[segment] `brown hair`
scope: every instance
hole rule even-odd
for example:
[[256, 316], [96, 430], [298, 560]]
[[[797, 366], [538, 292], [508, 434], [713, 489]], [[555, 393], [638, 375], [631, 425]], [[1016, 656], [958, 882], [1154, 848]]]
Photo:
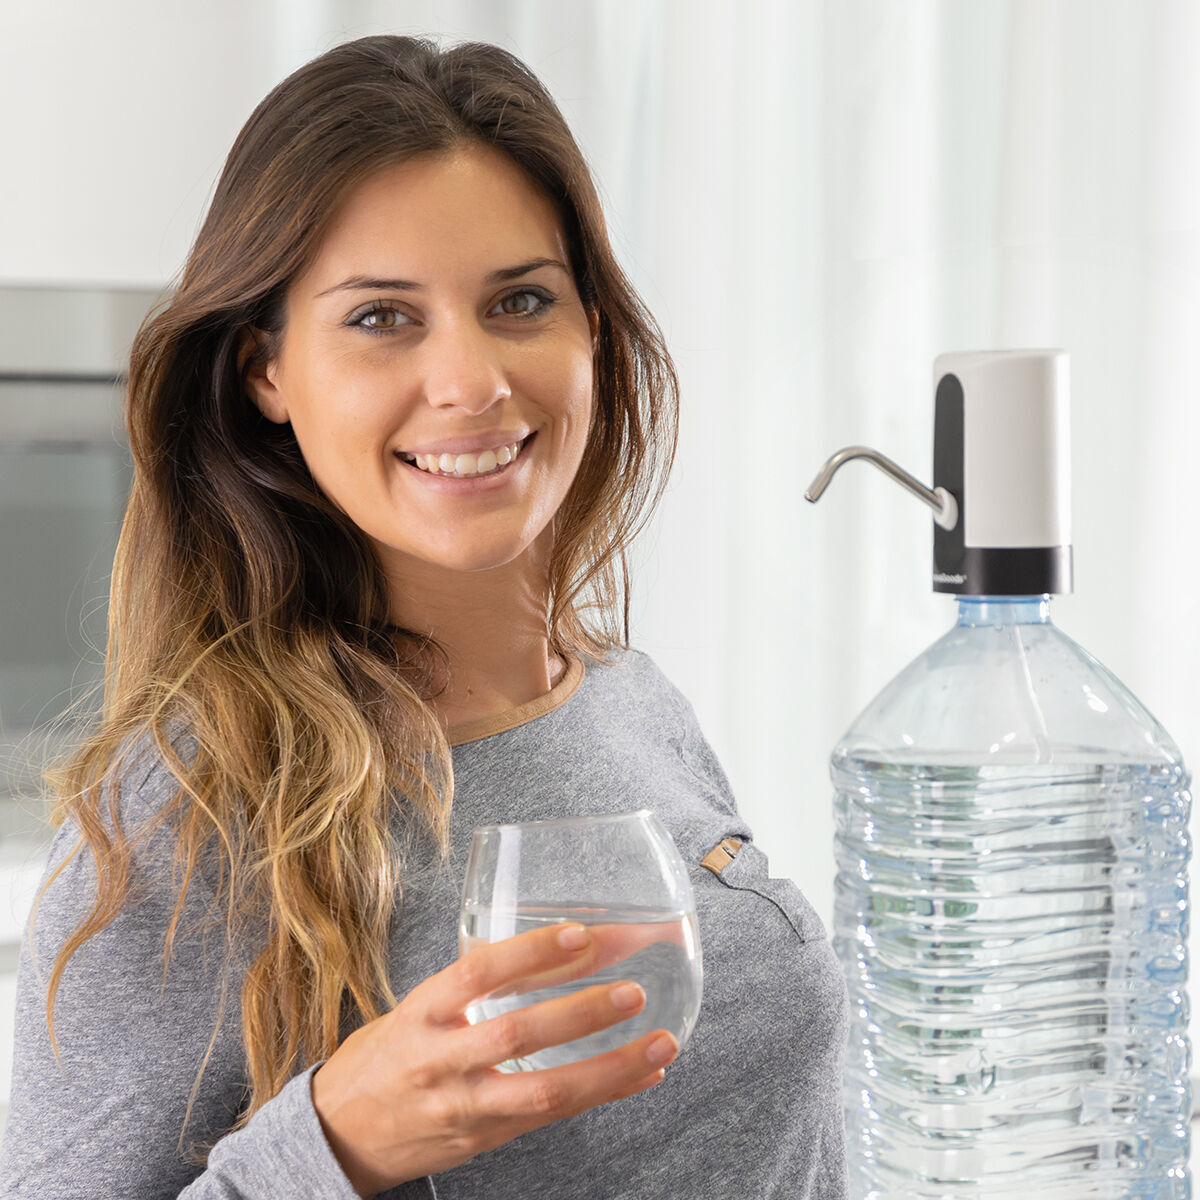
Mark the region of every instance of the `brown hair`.
[[143, 324], [132, 347], [126, 417], [136, 474], [113, 571], [103, 721], [50, 778], [57, 791], [51, 822], [73, 821], [98, 864], [96, 904], [57, 955], [48, 992], [47, 1019], [56, 1054], [52, 1010], [63, 971], [73, 952], [114, 920], [126, 899], [133, 851], [117, 815], [133, 747], [153, 742], [179, 787], [154, 822], [170, 821], [183, 882], [164, 948], [164, 973], [194, 869], [214, 855], [229, 947], [252, 926], [266, 930], [265, 945], [245, 973], [241, 996], [243, 1037], [251, 1091], [239, 1128], [306, 1063], [330, 1055], [346, 1032], [396, 1004], [388, 979], [387, 942], [403, 866], [388, 814], [416, 822], [445, 850], [454, 773], [446, 737], [429, 704], [446, 657], [436, 644], [389, 625], [386, 584], [369, 540], [316, 487], [288, 425], [270, 424], [247, 398], [236, 354], [248, 327], [266, 331], [259, 353], [269, 357], [281, 333], [287, 287], [313, 258], [331, 216], [353, 188], [380, 167], [472, 142], [493, 146], [515, 161], [558, 208], [578, 291], [597, 328], [592, 429], [576, 479], [556, 516], [547, 620], [552, 651], [596, 657], [628, 643], [630, 586], [626, 550], [660, 498], [676, 448], [677, 382], [661, 334], [614, 259], [588, 166], [552, 99], [523, 63], [494, 45], [466, 44], [443, 50], [422, 39], [376, 35], [338, 46], [285, 78], [257, 107], [234, 144], [174, 295]]

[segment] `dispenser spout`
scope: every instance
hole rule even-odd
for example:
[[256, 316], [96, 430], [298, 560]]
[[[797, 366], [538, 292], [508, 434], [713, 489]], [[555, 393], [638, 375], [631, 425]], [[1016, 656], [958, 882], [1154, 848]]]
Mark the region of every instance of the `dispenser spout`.
[[814, 503], [820, 498], [837, 470], [848, 461], [858, 458], [866, 459], [927, 505], [933, 510], [935, 522], [944, 530], [952, 530], [958, 522], [958, 507], [955, 497], [942, 486], [931, 490], [883, 454], [864, 446], [849, 446], [838, 451], [827, 460], [805, 493], [805, 499]]

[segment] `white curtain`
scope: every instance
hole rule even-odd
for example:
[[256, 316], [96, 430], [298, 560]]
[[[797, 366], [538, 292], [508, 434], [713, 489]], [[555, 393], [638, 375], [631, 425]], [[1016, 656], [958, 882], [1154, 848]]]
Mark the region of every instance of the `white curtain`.
[[1072, 356], [1076, 594], [1054, 605], [1058, 622], [1125, 680], [1173, 733], [1191, 765], [1200, 763], [1196, 451], [1200, 438], [1195, 362], [1200, 312], [1200, 10], [1191, 0], [498, 0], [277, 0], [273, 2], [11, 5], [0, 18], [0, 112], [14, 178], [33, 182], [0, 198], [0, 279], [12, 282], [164, 282], [179, 264], [233, 133], [268, 87], [301, 62], [345, 38], [385, 30], [497, 41], [521, 55], [555, 92], [595, 168], [622, 260], [664, 327], [682, 377], [682, 437], [672, 489], [639, 553], [635, 637], [692, 700], [776, 873], [794, 876], [828, 920], [832, 907], [832, 818], [826, 760], [832, 745], [868, 699], [954, 619], [952, 601], [930, 593], [930, 515], [875, 472], [852, 466], [814, 509], [801, 494], [826, 455], [846, 443], [867, 442], [927, 479], [931, 462], [931, 361], [942, 350], [1063, 346]]

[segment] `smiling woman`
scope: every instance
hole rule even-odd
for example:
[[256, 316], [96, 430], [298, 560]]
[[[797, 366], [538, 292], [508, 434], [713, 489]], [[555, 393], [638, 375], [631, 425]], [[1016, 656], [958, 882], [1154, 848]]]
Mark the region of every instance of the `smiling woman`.
[[[284, 301], [286, 325], [276, 330], [269, 350], [250, 357], [266, 340], [248, 329], [240, 352], [250, 393], [267, 419], [290, 427], [317, 485], [370, 539], [388, 580], [392, 623], [401, 628], [434, 631], [460, 661], [436, 707], [458, 722], [535, 698], [548, 690], [547, 662], [505, 636], [514, 614], [523, 614], [529, 639], [544, 625], [546, 566], [553, 541], [553, 522], [579, 471], [592, 415], [595, 313], [586, 311], [569, 268], [565, 235], [555, 207], [508, 155], [471, 143], [380, 169], [357, 187], [332, 220], [311, 263], [288, 287]], [[463, 609], [456, 623], [446, 604]]]
[[[493, 1200], [743, 1195], [840, 1200], [846, 1189], [840, 1094], [847, 993], [820, 922], [793, 884], [771, 879], [689, 704], [629, 641], [627, 547], [661, 495], [676, 445], [677, 384], [658, 330], [615, 262], [590, 174], [553, 101], [523, 65], [498, 48], [376, 36], [335, 48], [280, 83], [239, 134], [174, 297], [141, 328], [131, 354], [126, 412], [136, 475], [114, 568], [104, 720], [57, 773], [56, 835], [21, 955], [12, 1100], [0, 1165], [3, 1194], [54, 1197], [431, 1197]], [[514, 1074], [499, 1065], [616, 1026], [645, 1008], [646, 990], [629, 980], [604, 983], [471, 1024], [473, 1002], [553, 972], [577, 980], [603, 967], [599, 933], [560, 923], [455, 955], [459, 880], [474, 826], [643, 809], [655, 812], [686, 860], [705, 954], [704, 1005], [681, 1061], [675, 1037], [659, 1028], [578, 1063]]]

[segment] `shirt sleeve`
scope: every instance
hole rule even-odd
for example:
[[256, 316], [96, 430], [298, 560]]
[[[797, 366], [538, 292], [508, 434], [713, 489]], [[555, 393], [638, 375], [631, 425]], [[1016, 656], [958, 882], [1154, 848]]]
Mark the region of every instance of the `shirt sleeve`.
[[[46, 987], [57, 953], [95, 900], [95, 868], [90, 849], [82, 848], [70, 860], [38, 904], [33, 940], [25, 930], [18, 967], [12, 1093], [0, 1162], [0, 1196], [33, 1200], [146, 1200], [185, 1195], [189, 1200], [251, 1200], [302, 1196], [316, 1200], [356, 1200], [356, 1194], [329, 1147], [312, 1105], [310, 1080], [317, 1063], [295, 1077], [239, 1131], [228, 1133], [248, 1097], [241, 1040], [238, 964], [226, 961], [224, 933], [210, 888], [194, 875], [167, 973], [164, 977], [163, 944], [179, 892], [172, 884], [173, 838], [162, 829], [134, 856], [130, 900], [115, 921], [76, 950], [62, 977], [53, 1017], [61, 1061], [53, 1054], [46, 1019]], [[68, 821], [54, 838], [42, 884], [79, 841], [78, 829]], [[206, 1168], [192, 1156], [202, 1146], [212, 1146]]]

